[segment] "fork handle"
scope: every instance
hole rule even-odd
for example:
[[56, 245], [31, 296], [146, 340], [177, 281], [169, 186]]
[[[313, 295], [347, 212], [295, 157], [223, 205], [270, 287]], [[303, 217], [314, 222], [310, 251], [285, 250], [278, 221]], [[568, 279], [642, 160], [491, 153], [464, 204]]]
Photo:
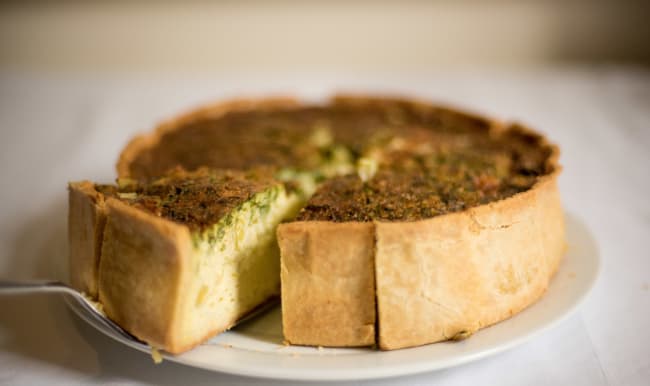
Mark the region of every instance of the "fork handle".
[[52, 292], [59, 293], [63, 292], [68, 293], [70, 289], [64, 284], [58, 281], [50, 280], [22, 280], [18, 281], [14, 280], [0, 279], [0, 295], [15, 295], [39, 293], [50, 293]]

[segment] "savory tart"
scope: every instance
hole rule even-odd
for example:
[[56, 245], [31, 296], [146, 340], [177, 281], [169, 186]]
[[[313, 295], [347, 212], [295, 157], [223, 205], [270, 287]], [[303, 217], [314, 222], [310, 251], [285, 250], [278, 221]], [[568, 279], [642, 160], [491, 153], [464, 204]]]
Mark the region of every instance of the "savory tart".
[[239, 319], [261, 304], [279, 295], [279, 253], [274, 231], [279, 222], [295, 214], [300, 204], [300, 194], [275, 179], [270, 170], [251, 170], [246, 172], [199, 169], [193, 172], [175, 170], [160, 178], [136, 181], [121, 178], [116, 185], [97, 185], [87, 181], [70, 184], [70, 200], [71, 268], [73, 285], [98, 299], [108, 317], [137, 337], [155, 347], [174, 353], [185, 351], [213, 335], [229, 328]]
[[[340, 96], [323, 105], [304, 105], [289, 98], [233, 101], [206, 107], [162, 124], [155, 132], [134, 138], [121, 153], [117, 167], [119, 179], [133, 182], [124, 186], [145, 186], [178, 166], [188, 171], [227, 168], [243, 175], [259, 168], [273, 169], [270, 185], [256, 185], [255, 194], [267, 194], [268, 186], [282, 186], [281, 204], [269, 199], [278, 212], [260, 231], [267, 235], [281, 219], [287, 219], [276, 228], [281, 258], [263, 276], [276, 285], [281, 281], [283, 330], [288, 343], [325, 346], [378, 346], [384, 350], [408, 347], [449, 339], [459, 339], [519, 312], [542, 295], [564, 252], [564, 224], [556, 181], [559, 174], [558, 149], [538, 134], [519, 125], [511, 125], [419, 101], [405, 99]], [[176, 256], [183, 254], [192, 257], [162, 261], [203, 261], [210, 265], [198, 282], [207, 282], [222, 269], [225, 259], [195, 256], [216, 256], [212, 242], [196, 243], [204, 228], [160, 215], [125, 187], [116, 195], [93, 184], [71, 184], [72, 283], [112, 306], [122, 302], [121, 311], [110, 311], [117, 321], [152, 333], [145, 340], [176, 353], [231, 325], [242, 312], [222, 311], [229, 316], [211, 324], [206, 319], [222, 313], [211, 307], [203, 322], [190, 326], [192, 296], [211, 301], [222, 296], [223, 288], [209, 287], [204, 295], [199, 284], [176, 285], [187, 268], [134, 262], [144, 246]], [[137, 307], [150, 301], [149, 281], [170, 294], [174, 306], [156, 309], [174, 310], [165, 325], [141, 318]], [[205, 230], [215, 226], [230, 235], [241, 229], [212, 217]], [[248, 196], [220, 213], [231, 213], [256, 196]], [[203, 213], [193, 200], [184, 214]], [[240, 277], [231, 286], [248, 287], [250, 278]], [[165, 254], [145, 252], [158, 261]], [[236, 244], [218, 244], [229, 251]], [[186, 344], [171, 342], [180, 336]], [[244, 231], [258, 232], [248, 224]]]

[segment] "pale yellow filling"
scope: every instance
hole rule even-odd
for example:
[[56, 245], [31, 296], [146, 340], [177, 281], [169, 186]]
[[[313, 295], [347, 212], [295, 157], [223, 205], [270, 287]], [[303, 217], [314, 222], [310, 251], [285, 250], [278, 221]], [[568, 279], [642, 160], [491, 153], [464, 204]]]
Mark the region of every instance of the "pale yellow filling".
[[205, 332], [223, 330], [232, 326], [238, 319], [264, 301], [279, 294], [280, 286], [280, 256], [275, 234], [276, 227], [283, 220], [294, 216], [304, 201], [296, 194], [287, 192], [283, 186], [279, 185], [258, 194], [231, 212], [212, 228], [194, 236], [194, 279], [188, 291], [184, 327], [189, 336], [198, 331]]

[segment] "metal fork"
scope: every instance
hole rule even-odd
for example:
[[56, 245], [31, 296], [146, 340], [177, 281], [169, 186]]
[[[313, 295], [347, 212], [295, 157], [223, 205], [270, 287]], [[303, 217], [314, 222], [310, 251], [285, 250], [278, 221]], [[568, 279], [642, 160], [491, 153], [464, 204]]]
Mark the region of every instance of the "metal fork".
[[69, 295], [81, 305], [88, 315], [101, 324], [125, 339], [144, 348], [150, 347], [123, 329], [104, 315], [94, 304], [81, 293], [61, 282], [49, 280], [32, 280], [16, 281], [0, 279], [0, 295], [18, 295], [40, 293], [56, 293]]
[[[40, 293], [56, 293], [68, 295], [78, 303], [85, 310], [87, 315], [128, 341], [133, 346], [138, 346], [144, 351], [150, 350], [150, 346], [136, 338], [105, 316], [102, 312], [98, 310], [95, 304], [78, 291], [59, 281], [47, 280], [28, 280], [16, 281], [0, 279], [0, 295], [18, 295]], [[278, 304], [278, 298], [267, 302], [259, 306], [239, 320], [233, 327], [243, 324], [266, 312]]]

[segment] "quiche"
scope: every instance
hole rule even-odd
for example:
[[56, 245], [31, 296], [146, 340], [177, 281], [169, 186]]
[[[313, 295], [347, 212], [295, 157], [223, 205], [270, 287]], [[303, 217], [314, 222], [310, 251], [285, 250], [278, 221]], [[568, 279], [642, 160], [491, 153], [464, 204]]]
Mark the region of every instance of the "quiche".
[[282, 220], [295, 215], [301, 201], [299, 192], [275, 179], [269, 170], [230, 171], [201, 168], [191, 172], [175, 169], [158, 178], [137, 180], [119, 179], [117, 185], [100, 185], [85, 181], [70, 184], [71, 281], [74, 286], [100, 302], [106, 315], [132, 334], [154, 347], [177, 353], [187, 350], [213, 335], [229, 328], [238, 320], [260, 305], [280, 295], [279, 253], [274, 230]]
[[[328, 346], [375, 346], [389, 350], [466, 337], [480, 329], [512, 316], [537, 300], [544, 292], [564, 252], [564, 222], [557, 185], [559, 150], [542, 136], [521, 125], [504, 123], [412, 99], [341, 95], [321, 105], [303, 104], [290, 98], [231, 101], [203, 108], [163, 123], [154, 132], [134, 138], [121, 153], [117, 164], [118, 186], [109, 188], [85, 182], [70, 185], [70, 212], [73, 284], [105, 304], [110, 316], [149, 343], [172, 352], [180, 352], [233, 324], [237, 318], [281, 289], [283, 333], [289, 344]], [[232, 263], [216, 247], [240, 257], [232, 237], [220, 245], [205, 235], [215, 228], [228, 234], [257, 231], [265, 237], [251, 237], [246, 259], [260, 263], [255, 275], [234, 277], [228, 286], [246, 289], [259, 286], [259, 279], [270, 284], [243, 307], [225, 307], [217, 302], [227, 291], [209, 280], [220, 282], [224, 264]], [[165, 213], [149, 187], [191, 184], [199, 178], [209, 210], [194, 200], [175, 199]], [[260, 226], [226, 224], [222, 218], [233, 218], [261, 195], [270, 209]], [[251, 184], [235, 205], [226, 205], [220, 200], [234, 181]], [[137, 307], [169, 311], [164, 322], [142, 317], [146, 312]], [[169, 262], [202, 261], [199, 275]], [[196, 317], [196, 299], [216, 305]], [[193, 217], [218, 212], [199, 227]], [[207, 181], [205, 175], [216, 173], [221, 177]]]

